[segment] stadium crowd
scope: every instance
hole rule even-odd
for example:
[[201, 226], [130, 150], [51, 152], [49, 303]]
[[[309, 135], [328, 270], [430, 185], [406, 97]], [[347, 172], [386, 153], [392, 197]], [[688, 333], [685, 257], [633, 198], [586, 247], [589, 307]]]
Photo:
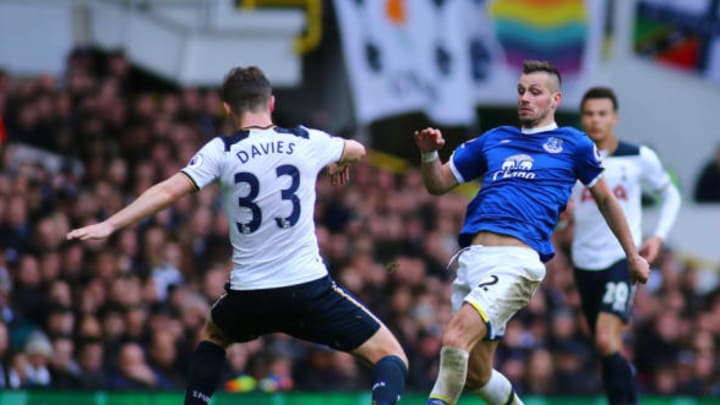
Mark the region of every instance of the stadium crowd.
[[[150, 185], [179, 171], [199, 147], [218, 134], [229, 133], [217, 91], [191, 88], [164, 92], [136, 92], [128, 79], [129, 64], [121, 52], [100, 58], [89, 52], [76, 52], [68, 60], [66, 77], [15, 78], [0, 72], [0, 110], [7, 135], [0, 154], [0, 388], [183, 389], [188, 359], [211, 304], [223, 293], [230, 265], [227, 219], [220, 208], [217, 189], [213, 185], [106, 241], [66, 242], [63, 235], [72, 227], [90, 224], [114, 212]], [[371, 307], [399, 338], [410, 359], [408, 390], [428, 392], [436, 376], [441, 329], [450, 317], [450, 274], [445, 265], [458, 247], [456, 237], [465, 212], [467, 196], [457, 193], [434, 198], [425, 191], [417, 168], [395, 173], [364, 163], [353, 169], [350, 186], [336, 188], [325, 175], [319, 180], [316, 212], [321, 251], [334, 277]], [[709, 288], [696, 267], [667, 250], [655, 264], [650, 283], [638, 290], [627, 338], [642, 392], [655, 394], [720, 395], [718, 346], [720, 334], [720, 290]], [[559, 253], [548, 265], [547, 277], [529, 305], [512, 320], [498, 350], [497, 368], [511, 379], [520, 393], [550, 395], [600, 394], [599, 366], [582, 316], [568, 256], [571, 222], [553, 236]], [[370, 378], [369, 371], [346, 354], [275, 335], [229, 348], [223, 386], [225, 391], [364, 390]]]

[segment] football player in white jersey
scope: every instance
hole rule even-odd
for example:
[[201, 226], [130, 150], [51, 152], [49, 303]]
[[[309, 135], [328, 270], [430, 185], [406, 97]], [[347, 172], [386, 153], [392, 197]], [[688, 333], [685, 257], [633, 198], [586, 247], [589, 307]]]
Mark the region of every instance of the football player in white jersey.
[[348, 166], [366, 155], [361, 143], [332, 136], [319, 130], [302, 127], [288, 129], [275, 127], [271, 117], [275, 101], [269, 81], [258, 67], [233, 68], [225, 77], [222, 89], [223, 104], [238, 131], [233, 135], [216, 137], [201, 148], [182, 171], [147, 190], [136, 200], [103, 222], [71, 231], [66, 238], [84, 240], [108, 237], [115, 231], [159, 211], [186, 195], [215, 181], [219, 182], [223, 206], [231, 223], [230, 230], [234, 264], [225, 294], [214, 303], [200, 342], [191, 358], [185, 404], [207, 404], [219, 382], [224, 364], [226, 347], [235, 342], [246, 342], [269, 333], [282, 332], [351, 353], [374, 365], [372, 392], [373, 405], [389, 405], [397, 403], [404, 387], [407, 371], [407, 358], [398, 341], [384, 324], [349, 293], [332, 280], [320, 256], [313, 218], [317, 175], [326, 166], [334, 184], [342, 184], [348, 180]]
[[[572, 195], [573, 204], [574, 234], [572, 246], [572, 257], [576, 282], [580, 293], [583, 311], [592, 329], [595, 346], [602, 358], [602, 373], [604, 386], [610, 405], [629, 405], [637, 403], [637, 394], [632, 369], [627, 359], [621, 356], [623, 323], [627, 323], [634, 290], [624, 252], [603, 219], [589, 190], [581, 184], [576, 184]], [[584, 129], [596, 145], [602, 155], [606, 181], [626, 215], [635, 245], [640, 246], [640, 253], [650, 262], [655, 260], [680, 208], [681, 200], [680, 195], [655, 153], [649, 147], [633, 145], [619, 140], [613, 131], [618, 121], [617, 110], [618, 104], [616, 96], [610, 88], [597, 87], [589, 89], [584, 95], [581, 104], [581, 122]], [[641, 244], [641, 196], [644, 189], [661, 197], [661, 216], [654, 233]]]

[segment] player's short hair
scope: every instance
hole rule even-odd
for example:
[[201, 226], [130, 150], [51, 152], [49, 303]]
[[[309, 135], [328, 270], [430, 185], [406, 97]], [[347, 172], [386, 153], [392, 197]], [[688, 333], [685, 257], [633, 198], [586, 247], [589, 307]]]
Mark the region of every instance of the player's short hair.
[[561, 85], [562, 81], [560, 72], [555, 66], [555, 65], [548, 61], [532, 60], [525, 60], [523, 63], [523, 74], [528, 74], [538, 72], [544, 72], [549, 74], [557, 79], [558, 89]]
[[612, 103], [614, 112], [617, 112], [619, 107], [618, 102], [616, 95], [612, 89], [608, 87], [597, 86], [589, 89], [585, 92], [583, 96], [580, 104], [581, 110], [588, 99], [610, 99]]
[[234, 114], [241, 115], [245, 112], [252, 111], [257, 111], [266, 106], [272, 93], [271, 84], [262, 71], [262, 70], [255, 66], [247, 67], [236, 67], [230, 70], [224, 78], [221, 93], [222, 100], [227, 103]]

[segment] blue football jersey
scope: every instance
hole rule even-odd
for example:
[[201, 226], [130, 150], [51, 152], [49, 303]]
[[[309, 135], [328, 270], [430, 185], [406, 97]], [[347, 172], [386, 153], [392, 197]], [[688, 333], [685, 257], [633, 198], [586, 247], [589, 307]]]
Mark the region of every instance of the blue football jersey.
[[454, 152], [448, 164], [459, 183], [481, 178], [483, 184], [479, 192], [468, 205], [465, 220], [459, 240], [461, 246], [469, 245], [474, 235], [482, 230], [514, 237], [524, 242], [537, 251], [544, 262], [553, 258], [554, 252], [550, 237], [560, 214], [565, 208], [577, 179], [591, 187], [600, 177], [603, 170], [601, 159], [591, 139], [582, 132], [570, 127], [552, 127], [548, 130], [525, 134], [517, 127], [501, 126], [461, 145]]

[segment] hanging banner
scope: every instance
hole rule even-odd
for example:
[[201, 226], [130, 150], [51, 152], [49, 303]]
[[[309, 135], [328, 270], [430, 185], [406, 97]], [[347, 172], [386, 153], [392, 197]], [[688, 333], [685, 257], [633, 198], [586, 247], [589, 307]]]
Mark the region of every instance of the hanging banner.
[[557, 65], [563, 75], [564, 108], [576, 109], [583, 91], [589, 86], [588, 77], [600, 58], [602, 48], [605, 0], [334, 0], [358, 122], [364, 123], [399, 114], [420, 111], [425, 112], [435, 123], [443, 125], [467, 125], [473, 123], [475, 106], [488, 104], [511, 105], [516, 103], [516, 83], [525, 59], [549, 60]]
[[689, 0], [672, 2], [656, 0], [640, 0], [636, 4], [634, 35], [634, 51], [640, 56], [659, 64], [699, 74], [716, 83], [720, 83], [720, 5], [713, 6], [712, 0]]

